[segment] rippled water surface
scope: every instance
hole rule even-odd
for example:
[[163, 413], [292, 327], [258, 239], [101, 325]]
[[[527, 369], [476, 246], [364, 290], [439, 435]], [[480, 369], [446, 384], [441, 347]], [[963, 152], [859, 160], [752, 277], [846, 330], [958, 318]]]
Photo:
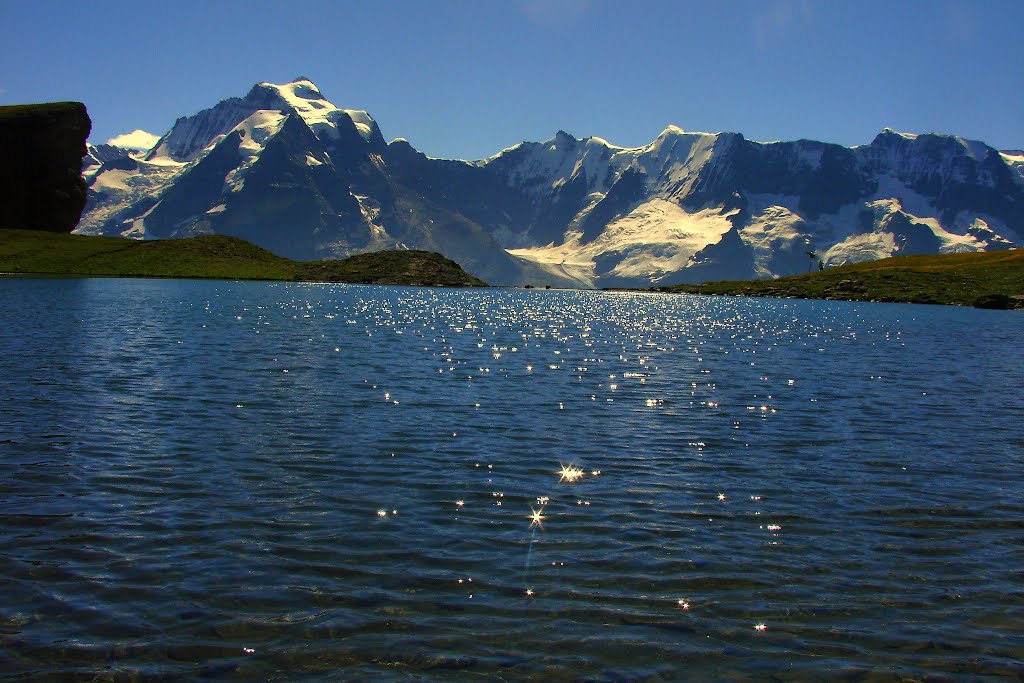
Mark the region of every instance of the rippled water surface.
[[123, 280], [12, 280], [0, 283], [0, 677], [411, 680], [619, 680], [860, 678], [871, 671], [885, 676], [1020, 677], [1024, 655], [1024, 314], [936, 307], [582, 292], [475, 291], [298, 284]]

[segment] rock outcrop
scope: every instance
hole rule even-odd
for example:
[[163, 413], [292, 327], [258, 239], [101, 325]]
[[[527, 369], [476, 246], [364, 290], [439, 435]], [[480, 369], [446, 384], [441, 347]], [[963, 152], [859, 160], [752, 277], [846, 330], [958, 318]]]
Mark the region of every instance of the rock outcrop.
[[73, 102], [7, 106], [0, 107], [0, 154], [5, 161], [0, 168], [0, 228], [16, 228], [70, 233], [78, 223], [87, 200], [87, 187], [81, 175], [82, 158], [87, 154], [86, 141], [92, 124], [82, 103]]

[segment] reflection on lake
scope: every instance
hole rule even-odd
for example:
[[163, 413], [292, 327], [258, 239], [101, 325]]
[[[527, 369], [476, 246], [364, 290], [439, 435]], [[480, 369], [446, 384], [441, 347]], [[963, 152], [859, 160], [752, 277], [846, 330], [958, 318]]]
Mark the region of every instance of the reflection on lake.
[[1024, 658], [1022, 568], [1024, 429], [1024, 315], [937, 307], [583, 292], [442, 290], [305, 284], [122, 280], [0, 280], [0, 467], [0, 672], [42, 677], [204, 677], [244, 680], [318, 678], [408, 680], [554, 679], [859, 678], [866, 673], [1015, 677]]

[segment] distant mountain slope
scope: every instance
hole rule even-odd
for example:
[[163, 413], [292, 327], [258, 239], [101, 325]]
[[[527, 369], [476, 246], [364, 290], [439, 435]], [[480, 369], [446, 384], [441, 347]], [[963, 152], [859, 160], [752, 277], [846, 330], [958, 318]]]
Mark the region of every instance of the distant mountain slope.
[[831, 265], [902, 254], [992, 250], [1024, 245], [1024, 156], [953, 136], [904, 134], [886, 129], [869, 144], [853, 148], [813, 141], [757, 143], [735, 133], [694, 133], [670, 125], [650, 145], [622, 149], [598, 137], [580, 139], [561, 131], [548, 141], [520, 143], [481, 161], [430, 159], [399, 138], [387, 145], [376, 123], [365, 111], [336, 108], [307, 78], [285, 84], [258, 83], [245, 97], [227, 99], [210, 109], [179, 120], [146, 155], [108, 160], [89, 173], [89, 204], [79, 232], [144, 238], [220, 234], [237, 235], [292, 259], [329, 258], [382, 249], [416, 248], [442, 252], [494, 283], [599, 286], [638, 286], [728, 278], [769, 278], [806, 271], [821, 259]]

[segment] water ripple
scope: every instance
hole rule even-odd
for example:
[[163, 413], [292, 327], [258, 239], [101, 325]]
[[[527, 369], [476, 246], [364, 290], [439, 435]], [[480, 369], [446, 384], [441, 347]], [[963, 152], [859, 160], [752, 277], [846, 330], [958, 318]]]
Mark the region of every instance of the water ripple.
[[18, 678], [157, 678], [445, 680], [511, 679], [632, 680], [908, 677], [1016, 678], [1024, 655], [1021, 573], [1022, 356], [1020, 315], [948, 308], [581, 292], [462, 291], [277, 283], [0, 279], [2, 319], [21, 321], [0, 338], [0, 465], [0, 671]]

